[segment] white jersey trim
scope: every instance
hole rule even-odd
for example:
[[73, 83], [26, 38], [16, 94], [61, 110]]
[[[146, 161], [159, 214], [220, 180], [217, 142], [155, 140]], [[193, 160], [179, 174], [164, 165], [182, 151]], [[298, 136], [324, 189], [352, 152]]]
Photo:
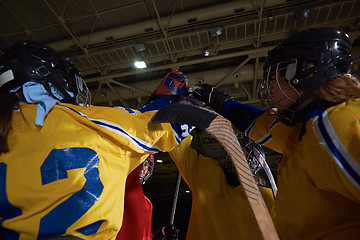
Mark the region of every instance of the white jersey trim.
[[324, 111], [321, 116], [317, 117], [315, 121], [315, 131], [319, 138], [324, 148], [332, 158], [342, 171], [349, 180], [360, 190], [360, 165], [347, 150], [347, 149], [343, 144], [336, 133], [336, 132], [331, 123], [326, 111]]
[[92, 119], [86, 116], [86, 115], [71, 108], [61, 105], [62, 106], [67, 108], [71, 110], [88, 119], [94, 123], [119, 135], [124, 137], [131, 141], [134, 144], [140, 149], [147, 152], [162, 152], [161, 148], [158, 147], [149, 143], [130, 134], [123, 129], [120, 125], [101, 119]]

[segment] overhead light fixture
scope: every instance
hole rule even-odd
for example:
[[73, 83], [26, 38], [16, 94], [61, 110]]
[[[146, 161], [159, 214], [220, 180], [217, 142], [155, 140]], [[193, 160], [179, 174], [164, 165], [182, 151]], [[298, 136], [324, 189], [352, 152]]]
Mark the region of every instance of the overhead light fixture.
[[267, 18], [268, 21], [270, 22], [274, 20], [276, 18], [271, 14], [269, 14]]
[[210, 35], [211, 37], [215, 37], [221, 35], [223, 32], [223, 28], [219, 26], [218, 27], [214, 27], [210, 29]]
[[312, 8], [302, 8], [304, 9], [300, 9], [296, 10], [296, 11], [294, 16], [296, 20], [300, 20], [308, 18], [312, 16], [314, 12], [314, 9]]
[[146, 43], [136, 43], [134, 46], [134, 47], [137, 52], [142, 52], [146, 50], [147, 50], [147, 48], [145, 44]]
[[205, 57], [214, 56], [215, 54], [215, 49], [212, 47], [208, 47], [210, 48], [206, 48], [203, 52], [203, 53]]
[[134, 65], [135, 65], [136, 68], [141, 69], [147, 68], [147, 66], [145, 62], [143, 61], [135, 61]]
[[158, 163], [163, 163], [163, 160], [159, 159], [155, 161]]

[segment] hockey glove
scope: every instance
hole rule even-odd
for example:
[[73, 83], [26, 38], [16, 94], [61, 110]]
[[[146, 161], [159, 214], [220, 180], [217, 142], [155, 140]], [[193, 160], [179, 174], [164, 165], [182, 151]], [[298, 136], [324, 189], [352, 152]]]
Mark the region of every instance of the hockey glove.
[[228, 101], [233, 99], [233, 97], [229, 94], [225, 92], [217, 90], [216, 88], [208, 84], [198, 84], [193, 87], [193, 96], [204, 102], [205, 104], [209, 106], [218, 113], [221, 112], [223, 104]]

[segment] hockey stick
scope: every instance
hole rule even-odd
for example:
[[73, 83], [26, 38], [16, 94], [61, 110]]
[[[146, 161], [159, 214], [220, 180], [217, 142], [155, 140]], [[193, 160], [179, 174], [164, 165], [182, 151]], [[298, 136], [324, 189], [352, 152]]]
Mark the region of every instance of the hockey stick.
[[174, 220], [175, 214], [177, 203], [179, 192], [180, 185], [181, 181], [181, 176], [180, 172], [178, 172], [177, 179], [177, 181], [175, 191], [173, 202], [170, 218], [169, 223], [170, 227], [172, 225], [174, 225]]
[[230, 121], [219, 115], [213, 111], [200, 107], [181, 103], [168, 106], [161, 109], [153, 116], [151, 123], [162, 123], [166, 122], [192, 125], [204, 130], [214, 137], [222, 146], [228, 154], [234, 165], [240, 182], [245, 190], [245, 193], [249, 201], [260, 230], [264, 239], [278, 240], [279, 239], [271, 218], [260, 192], [259, 191], [240, 145], [234, 132]]

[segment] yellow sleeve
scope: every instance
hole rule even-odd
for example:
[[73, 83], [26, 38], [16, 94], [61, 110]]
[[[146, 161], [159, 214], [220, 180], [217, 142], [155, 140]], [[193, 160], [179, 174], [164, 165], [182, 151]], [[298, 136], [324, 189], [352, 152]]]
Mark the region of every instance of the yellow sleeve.
[[[273, 116], [266, 112], [259, 116], [253, 125], [248, 129], [247, 129], [245, 133], [251, 138], [258, 143], [274, 150], [280, 153], [284, 152], [283, 151], [283, 148], [277, 143], [279, 142], [274, 141], [273, 134], [274, 134], [273, 129], [278, 127], [280, 125], [284, 125], [276, 120]], [[276, 135], [276, 130], [275, 133]]]
[[288, 126], [274, 118], [275, 117], [266, 112], [259, 116], [256, 120], [253, 125], [252, 125], [246, 130], [245, 134], [260, 144], [269, 148], [279, 153], [283, 154], [288, 150], [289, 146], [289, 139], [294, 139], [296, 142], [299, 137], [299, 132], [301, 131], [302, 123], [298, 123], [293, 126]]
[[95, 106], [85, 108], [81, 107], [72, 106], [63, 111], [76, 112], [79, 114], [71, 114], [79, 121], [93, 129], [101, 129], [102, 133], [111, 135], [114, 139], [114, 141], [118, 141], [120, 145], [127, 146], [136, 152], [142, 153], [147, 152], [147, 153], [166, 152], [171, 150], [179, 144], [189, 133], [194, 128], [185, 124], [155, 123], [153, 124], [149, 122], [156, 112], [157, 111], [139, 112], [141, 111], [120, 107], [116, 107], [112, 108]]
[[193, 137], [190, 135], [184, 139], [179, 145], [171, 151], [169, 153], [170, 156], [176, 165], [178, 169], [184, 180], [190, 188], [191, 189], [192, 189], [194, 178], [193, 179], [194, 174], [192, 173], [196, 172], [198, 155], [197, 151], [193, 149], [190, 147]]

